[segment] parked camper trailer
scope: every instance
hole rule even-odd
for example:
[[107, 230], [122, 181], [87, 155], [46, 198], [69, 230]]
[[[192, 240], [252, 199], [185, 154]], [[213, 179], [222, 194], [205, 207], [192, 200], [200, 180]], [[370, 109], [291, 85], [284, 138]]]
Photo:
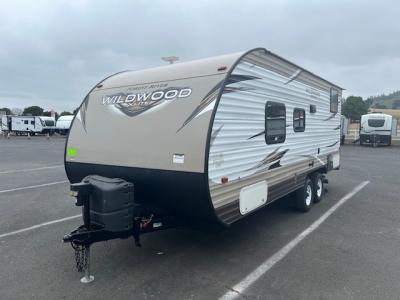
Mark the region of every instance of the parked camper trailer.
[[42, 133], [44, 127], [42, 121], [40, 117], [30, 116], [12, 116], [11, 119], [11, 127], [9, 128], [10, 132], [13, 132], [17, 135], [21, 135], [25, 134], [34, 135], [37, 133]]
[[297, 208], [304, 213], [323, 197], [326, 172], [340, 167], [340, 103], [342, 88], [262, 48], [257, 48], [250, 51], [184, 63], [179, 63], [147, 70], [122, 72], [106, 78], [91, 90], [82, 103], [72, 124], [65, 150], [65, 169], [71, 184], [71, 194], [77, 198], [76, 204], [83, 207], [84, 224], [64, 237], [64, 242], [72, 242], [75, 248], [84, 251], [94, 242], [133, 236], [138, 244], [140, 234], [181, 225], [216, 228], [229, 225], [284, 196], [294, 191]]
[[377, 145], [391, 145], [392, 135], [397, 135], [397, 119], [392, 118], [392, 116], [387, 114], [379, 113], [369, 113], [371, 114], [362, 115], [360, 125], [360, 144], [363, 145], [368, 144], [376, 146]]
[[349, 119], [342, 115], [341, 118], [341, 123], [340, 127], [341, 135], [341, 144], [342, 146], [345, 142], [345, 139], [348, 132]]
[[47, 133], [52, 134], [54, 131], [54, 118], [49, 117], [27, 116], [2, 116], [2, 127], [3, 131], [8, 133], [12, 132], [18, 135], [24, 135], [47, 134]]
[[65, 115], [60, 117], [59, 117], [56, 124], [56, 130], [58, 133], [62, 135], [66, 135], [69, 131], [72, 121], [74, 117], [73, 115]]
[[56, 130], [56, 121], [54, 117], [44, 116], [40, 116], [41, 120], [42, 120], [43, 128], [44, 128], [43, 133], [49, 133], [51, 136]]
[[10, 125], [11, 127], [11, 116], [5, 115], [1, 115], [1, 129], [3, 133], [3, 134], [7, 134], [9, 131]]

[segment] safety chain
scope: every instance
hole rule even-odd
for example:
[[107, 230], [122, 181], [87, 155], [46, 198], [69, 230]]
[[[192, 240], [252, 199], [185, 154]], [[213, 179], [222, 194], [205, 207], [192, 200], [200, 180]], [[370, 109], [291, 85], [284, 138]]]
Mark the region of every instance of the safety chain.
[[85, 271], [87, 267], [88, 263], [88, 255], [87, 246], [83, 245], [77, 244], [72, 241], [71, 244], [72, 247], [75, 251], [75, 258], [77, 271], [81, 273]]

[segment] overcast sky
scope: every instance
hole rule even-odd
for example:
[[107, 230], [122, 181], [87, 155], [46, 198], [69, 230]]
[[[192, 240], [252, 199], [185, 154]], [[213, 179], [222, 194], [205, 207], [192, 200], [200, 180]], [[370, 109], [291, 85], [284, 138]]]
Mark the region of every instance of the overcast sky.
[[360, 95], [364, 97], [400, 90], [400, 1], [231, 1], [173, 1], [130, 1], [74, 1], [2, 0], [0, 8], [0, 107], [23, 107], [38, 104], [46, 109], [72, 110], [79, 105], [86, 94], [98, 81], [111, 74], [121, 70], [146, 68], [164, 64], [159, 57], [169, 55], [178, 55], [183, 61], [245, 50], [255, 47], [264, 47], [341, 86], [347, 90], [345, 95]]

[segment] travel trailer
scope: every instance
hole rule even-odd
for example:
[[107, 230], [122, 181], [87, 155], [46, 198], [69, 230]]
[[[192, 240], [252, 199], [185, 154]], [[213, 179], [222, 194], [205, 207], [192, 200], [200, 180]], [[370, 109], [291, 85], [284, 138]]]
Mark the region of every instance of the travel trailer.
[[53, 134], [56, 130], [56, 122], [55, 117], [45, 116], [40, 116], [41, 119], [44, 124], [44, 133], [48, 133]]
[[65, 115], [59, 117], [56, 123], [56, 132], [57, 132], [62, 135], [66, 135], [69, 131], [72, 121], [74, 117], [73, 115]]
[[370, 144], [374, 146], [381, 145], [391, 145], [392, 135], [397, 135], [397, 119], [392, 118], [392, 116], [387, 114], [379, 113], [369, 113], [371, 114], [362, 115], [360, 125], [360, 145]]
[[[229, 225], [284, 196], [294, 192], [296, 209], [306, 212], [323, 197], [326, 172], [340, 167], [340, 104], [342, 88], [262, 48], [249, 51], [139, 71], [129, 71], [118, 73], [103, 80], [88, 93], [75, 116], [67, 139], [65, 151], [65, 170], [71, 184], [71, 195], [76, 197], [76, 205], [83, 206], [83, 225], [64, 237], [64, 242], [70, 242], [78, 252], [88, 254], [91, 243], [112, 239], [134, 237], [138, 246], [140, 234], [182, 225], [205, 229], [213, 229]], [[84, 276], [83, 281], [91, 281], [91, 276]]]
[[46, 133], [53, 134], [55, 126], [54, 118], [49, 117], [37, 116], [7, 116], [3, 115], [1, 120], [2, 128], [3, 132], [11, 133], [12, 132], [18, 135], [30, 135], [32, 136], [36, 134], [48, 134]]

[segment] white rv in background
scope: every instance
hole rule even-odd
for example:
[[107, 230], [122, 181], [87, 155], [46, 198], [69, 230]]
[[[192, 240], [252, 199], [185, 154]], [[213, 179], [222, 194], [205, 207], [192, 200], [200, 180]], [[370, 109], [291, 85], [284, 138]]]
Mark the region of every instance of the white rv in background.
[[32, 136], [36, 134], [53, 134], [55, 129], [55, 122], [54, 118], [50, 117], [28, 116], [2, 116], [1, 123], [3, 132], [7, 132], [14, 133], [17, 135], [30, 135]]
[[65, 115], [58, 118], [56, 125], [56, 132], [57, 132], [62, 135], [66, 135], [68, 133], [71, 126], [72, 121], [74, 117], [74, 115]]
[[392, 118], [392, 116], [387, 114], [379, 113], [371, 113], [361, 116], [360, 133], [360, 144], [362, 145], [366, 144], [377, 145], [391, 145], [391, 136], [397, 134], [397, 119]]
[[44, 132], [42, 133], [48, 133], [53, 134], [56, 130], [56, 121], [54, 117], [44, 116], [40, 116], [40, 119], [44, 122], [42, 122], [44, 126]]

